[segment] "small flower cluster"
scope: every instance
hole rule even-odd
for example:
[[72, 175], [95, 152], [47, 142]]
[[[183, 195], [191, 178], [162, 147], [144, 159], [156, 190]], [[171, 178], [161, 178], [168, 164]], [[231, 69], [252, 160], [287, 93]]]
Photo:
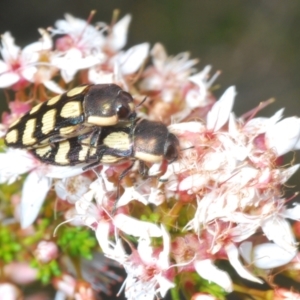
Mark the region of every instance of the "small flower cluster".
[[[114, 271], [122, 265], [127, 275], [119, 292], [124, 291], [127, 299], [155, 299], [165, 296], [170, 289], [175, 300], [182, 295], [188, 299], [223, 299], [233, 290], [247, 294], [247, 287], [233, 282], [229, 270], [233, 267], [240, 277], [261, 284], [268, 281], [273, 270], [298, 270], [297, 229], [300, 207], [297, 203], [286, 207], [290, 200], [284, 197], [283, 189], [288, 179], [299, 169], [299, 164], [282, 165], [282, 158], [286, 153], [300, 149], [300, 119], [296, 117], [283, 118], [283, 109], [269, 118], [255, 116], [269, 101], [238, 118], [232, 111], [236, 93], [235, 87], [229, 87], [218, 101], [211, 92], [211, 87], [219, 73], [210, 76], [210, 65], [199, 72], [195, 67], [197, 60], [189, 58], [188, 52], [169, 57], [162, 44], [155, 44], [150, 51], [149, 43], [143, 43], [124, 50], [131, 16], [127, 15], [118, 21], [113, 20], [111, 24], [99, 23], [91, 25], [92, 12], [87, 22], [69, 15], [56, 22], [54, 28], [39, 29], [42, 39], [23, 48], [17, 47], [9, 31], [2, 35], [0, 70], [0, 88], [8, 90], [10, 112], [3, 113], [0, 128], [0, 137], [4, 137], [10, 125], [36, 105], [77, 85], [84, 84], [114, 83], [132, 95], [136, 103], [139, 117], [164, 122], [180, 142], [180, 157], [169, 165], [165, 163], [149, 165], [147, 179], [139, 173], [138, 160], [125, 179], [119, 180], [119, 176], [131, 163], [127, 160], [120, 164], [102, 165], [84, 172], [81, 166], [55, 166], [43, 163], [26, 150], [3, 147], [0, 156], [0, 181], [2, 185], [0, 219], [0, 269], [0, 299], [16, 299], [21, 296], [21, 286], [38, 280], [45, 284], [51, 283], [57, 291], [56, 299], [96, 299], [99, 292], [111, 294], [111, 285], [122, 280]], [[300, 295], [293, 291], [274, 288], [267, 291], [256, 291], [258, 299], [274, 299], [300, 299]], [[294, 231], [287, 219], [295, 220]], [[287, 275], [299, 281], [299, 276], [291, 273]], [[219, 268], [219, 262], [225, 262], [225, 267]], [[147, 96], [142, 106], [137, 105]], [[252, 289], [253, 300], [257, 296]]]

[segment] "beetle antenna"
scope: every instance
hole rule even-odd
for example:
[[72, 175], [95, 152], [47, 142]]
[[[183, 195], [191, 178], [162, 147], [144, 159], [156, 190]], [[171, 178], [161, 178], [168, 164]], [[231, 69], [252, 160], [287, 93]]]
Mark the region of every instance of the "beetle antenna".
[[137, 108], [141, 106], [147, 99], [148, 98], [146, 95], [145, 97], [140, 103], [135, 106], [135, 108]]
[[190, 149], [195, 148], [195, 146], [191, 146], [189, 147], [180, 149], [180, 151], [184, 151]]

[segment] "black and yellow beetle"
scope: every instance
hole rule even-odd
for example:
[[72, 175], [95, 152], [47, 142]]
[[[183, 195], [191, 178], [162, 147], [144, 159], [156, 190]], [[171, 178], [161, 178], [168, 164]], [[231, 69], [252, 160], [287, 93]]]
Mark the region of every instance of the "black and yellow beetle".
[[114, 84], [98, 84], [96, 85], [84, 85], [76, 87], [61, 95], [56, 96], [45, 102], [41, 103], [34, 107], [26, 114], [11, 124], [5, 137], [5, 144], [10, 147], [32, 149], [40, 147], [44, 145], [55, 143], [66, 140], [73, 137], [81, 136], [88, 133], [92, 134], [94, 131], [94, 138], [99, 135], [103, 127], [116, 125], [120, 122], [129, 121], [133, 123], [136, 116], [132, 95], [124, 91], [118, 86]]
[[123, 160], [138, 160], [145, 163], [158, 163], [165, 160], [169, 163], [177, 159], [179, 151], [179, 142], [175, 135], [169, 132], [167, 128], [163, 123], [145, 120], [136, 119], [131, 130], [131, 123], [113, 126], [103, 127], [96, 142], [91, 140], [94, 135], [84, 135], [67, 139], [67, 140], [32, 149], [33, 155], [43, 162], [49, 164], [65, 166], [85, 164], [84, 169], [89, 169], [95, 167], [100, 164], [116, 164]]

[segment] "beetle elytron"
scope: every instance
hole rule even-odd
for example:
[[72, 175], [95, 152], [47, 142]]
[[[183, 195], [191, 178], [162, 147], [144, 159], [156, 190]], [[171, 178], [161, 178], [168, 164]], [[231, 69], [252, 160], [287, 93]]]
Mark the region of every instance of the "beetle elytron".
[[148, 163], [155, 163], [167, 160], [169, 163], [177, 159], [178, 155], [179, 143], [175, 135], [169, 132], [166, 126], [163, 123], [136, 119], [131, 130], [131, 123], [113, 126], [103, 127], [99, 136], [96, 142], [92, 140], [95, 136], [91, 135], [83, 135], [37, 148], [32, 149], [31, 152], [41, 161], [49, 164], [65, 166], [82, 164], [86, 164], [84, 170], [102, 164], [114, 164], [126, 159], [135, 160]]
[[136, 117], [132, 95], [124, 91], [118, 86], [114, 84], [98, 84], [96, 85], [84, 85], [76, 87], [61, 95], [56, 96], [45, 102], [39, 104], [34, 107], [26, 114], [14, 122], [9, 128], [5, 138], [5, 142], [7, 146], [17, 148], [25, 148], [30, 149], [39, 147], [44, 145], [61, 141], [87, 133], [95, 133], [96, 136], [99, 135], [102, 127], [115, 125], [121, 122], [131, 120], [132, 124]]

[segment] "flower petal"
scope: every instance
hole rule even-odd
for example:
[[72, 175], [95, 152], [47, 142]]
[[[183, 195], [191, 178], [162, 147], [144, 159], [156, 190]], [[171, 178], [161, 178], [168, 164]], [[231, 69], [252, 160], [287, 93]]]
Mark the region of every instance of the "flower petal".
[[66, 91], [60, 87], [57, 83], [51, 80], [46, 80], [42, 82], [44, 83], [42, 84], [44, 84], [46, 88], [55, 93], [60, 94], [64, 93]]
[[143, 43], [132, 47], [125, 52], [119, 55], [117, 59], [118, 62], [120, 66], [121, 72], [121, 73], [125, 75], [135, 73], [141, 66], [147, 57], [149, 52], [149, 47], [151, 46], [147, 43]]
[[21, 204], [21, 209], [20, 213], [21, 223], [22, 228], [26, 228], [32, 224], [35, 220], [38, 214], [52, 183], [51, 179], [40, 175], [38, 171], [32, 171], [27, 177], [24, 182], [22, 191]]
[[11, 32], [6, 32], [1, 36], [2, 40], [2, 43], [3, 47], [1, 47], [1, 54], [4, 60], [4, 61], [9, 62], [12, 60], [16, 60], [20, 52], [20, 47], [19, 47], [15, 45], [14, 39], [10, 33]]
[[83, 165], [71, 166], [70, 167], [66, 166], [56, 166], [48, 165], [44, 165], [40, 167], [41, 170], [45, 169], [45, 173], [47, 177], [52, 178], [60, 178], [60, 179], [74, 176], [78, 175], [84, 172], [82, 169], [83, 167]]
[[117, 51], [123, 48], [127, 42], [127, 38], [128, 28], [131, 21], [131, 15], [127, 14], [113, 26], [111, 36], [111, 40], [109, 41], [109, 45], [111, 49]]
[[147, 199], [138, 192], [136, 191], [134, 187], [125, 187], [125, 191], [117, 202], [117, 207], [125, 206], [126, 205], [130, 202], [134, 200], [136, 200], [146, 205], [148, 204]]
[[263, 231], [268, 239], [273, 241], [275, 243], [280, 247], [291, 253], [294, 253], [296, 246], [295, 238], [290, 225], [286, 220], [280, 217], [271, 216], [269, 219], [265, 220], [264, 221], [261, 226]]
[[261, 283], [262, 285], [263, 281], [262, 280], [258, 278], [253, 275], [244, 267], [239, 259], [239, 257], [238, 248], [232, 243], [227, 245], [225, 249], [229, 259], [230, 263], [241, 277], [249, 280], [254, 282]]
[[157, 292], [159, 292], [162, 297], [165, 297], [169, 289], [174, 288], [176, 286], [173, 282], [169, 281], [166, 277], [162, 276], [159, 274], [155, 276], [155, 277], [159, 285], [159, 289], [158, 287]]
[[34, 160], [32, 156], [26, 151], [18, 149], [9, 148], [6, 153], [0, 153], [0, 183], [4, 183], [11, 184], [17, 180], [18, 176], [29, 171], [34, 168]]
[[9, 72], [0, 75], [0, 88], [4, 88], [9, 87], [14, 84], [18, 82], [20, 78], [20, 77], [17, 73]]
[[23, 52], [31, 54], [31, 53], [46, 50], [51, 50], [52, 46], [52, 40], [50, 35], [47, 31], [43, 29], [39, 29], [39, 33], [42, 35], [41, 40], [30, 44], [25, 47], [24, 46]]
[[210, 130], [218, 131], [228, 120], [234, 103], [234, 99], [236, 95], [236, 91], [234, 86], [230, 86], [224, 93], [218, 101], [217, 101], [209, 112], [207, 116], [207, 128]]
[[271, 243], [264, 243], [253, 247], [252, 242], [245, 242], [240, 245], [239, 249], [242, 256], [247, 263], [250, 264], [254, 263], [255, 266], [262, 269], [270, 269], [282, 266], [290, 262], [296, 255], [296, 251], [292, 253], [286, 251], [282, 248], [275, 244]]
[[281, 214], [283, 217], [298, 221], [300, 220], [300, 204], [298, 203], [293, 203], [294, 207], [290, 208], [286, 208]]
[[4, 61], [0, 59], [0, 74], [6, 72], [10, 70], [10, 69], [9, 65], [4, 62]]
[[104, 254], [108, 255], [112, 253], [113, 251], [113, 250], [110, 245], [109, 236], [110, 225], [109, 222], [99, 222], [99, 223], [96, 230], [96, 237], [102, 250]]
[[168, 269], [169, 267], [170, 245], [171, 247], [170, 239], [170, 235], [167, 231], [163, 225], [161, 225], [162, 234], [163, 240], [163, 250], [160, 252], [159, 257], [159, 263], [161, 268], [164, 269]]
[[300, 118], [294, 117], [284, 119], [277, 123], [269, 129], [266, 133], [266, 141], [269, 148], [274, 148], [278, 156], [280, 156], [288, 152], [293, 150], [300, 149]]
[[150, 237], [161, 237], [162, 235], [162, 231], [160, 227], [152, 223], [143, 221], [139, 221], [139, 220], [128, 216], [123, 214], [119, 214], [114, 217], [114, 225], [120, 230], [121, 230], [127, 234], [132, 235], [138, 237], [144, 236], [146, 232]]
[[232, 291], [232, 282], [230, 276], [225, 272], [219, 269], [214, 265], [213, 261], [209, 259], [204, 259], [206, 260], [199, 260], [194, 263], [195, 268], [198, 274], [205, 279], [209, 281], [211, 281], [221, 286], [225, 291], [230, 292]]

